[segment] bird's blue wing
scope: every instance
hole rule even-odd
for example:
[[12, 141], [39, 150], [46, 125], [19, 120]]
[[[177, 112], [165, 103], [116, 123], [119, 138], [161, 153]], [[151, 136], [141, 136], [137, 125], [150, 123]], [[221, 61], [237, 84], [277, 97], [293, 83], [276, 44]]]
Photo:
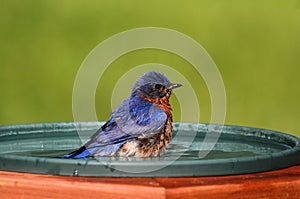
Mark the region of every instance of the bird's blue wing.
[[109, 155], [113, 155], [125, 142], [140, 136], [147, 137], [160, 131], [164, 126], [167, 119], [166, 113], [161, 109], [152, 103], [137, 99], [127, 99], [114, 111], [112, 113], [110, 120], [103, 125], [91, 138], [84, 146], [70, 154], [66, 158], [81, 158], [89, 156], [96, 154], [102, 156]]
[[114, 144], [125, 140], [131, 138], [150, 135], [154, 132], [161, 130], [165, 123], [167, 118], [166, 114], [163, 110], [149, 102], [143, 101], [135, 102], [133, 103], [138, 103], [139, 110], [133, 110], [135, 106], [131, 106], [133, 100], [126, 99], [114, 112], [113, 110], [112, 116], [108, 122], [104, 125], [93, 135], [92, 140], [96, 142], [101, 145], [105, 145]]

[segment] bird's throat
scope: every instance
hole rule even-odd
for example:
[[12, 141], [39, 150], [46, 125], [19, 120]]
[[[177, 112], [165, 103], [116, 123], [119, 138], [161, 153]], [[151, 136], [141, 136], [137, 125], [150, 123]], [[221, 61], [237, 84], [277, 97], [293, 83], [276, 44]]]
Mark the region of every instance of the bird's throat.
[[171, 114], [172, 109], [170, 104], [169, 101], [169, 95], [167, 95], [161, 98], [157, 98], [153, 99], [154, 98], [149, 98], [143, 95], [140, 95], [141, 98], [149, 102], [156, 104], [162, 109], [165, 111], [169, 119], [170, 117], [172, 121], [172, 112]]

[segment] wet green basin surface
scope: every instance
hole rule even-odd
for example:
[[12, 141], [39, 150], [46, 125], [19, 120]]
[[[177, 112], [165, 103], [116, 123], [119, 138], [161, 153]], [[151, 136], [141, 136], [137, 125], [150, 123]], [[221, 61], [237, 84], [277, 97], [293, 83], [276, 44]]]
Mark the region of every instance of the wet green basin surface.
[[174, 177], [207, 176], [227, 175], [249, 173], [274, 170], [300, 164], [300, 140], [293, 136], [275, 131], [239, 126], [198, 124], [184, 123], [174, 123], [174, 133], [173, 138], [167, 149], [166, 153], [160, 157], [155, 158], [111, 157], [80, 159], [65, 159], [61, 157], [82, 145], [103, 123], [99, 122], [91, 122], [73, 123], [50, 123], [4, 126], [0, 127], [0, 170], [35, 173], [58, 175], [85, 176], [122, 177]]

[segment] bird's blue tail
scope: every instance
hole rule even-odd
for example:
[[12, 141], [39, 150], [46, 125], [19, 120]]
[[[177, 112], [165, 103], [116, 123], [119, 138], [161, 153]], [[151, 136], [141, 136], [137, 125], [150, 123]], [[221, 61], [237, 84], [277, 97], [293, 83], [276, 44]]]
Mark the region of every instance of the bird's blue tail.
[[84, 146], [83, 146], [77, 150], [70, 153], [69, 154], [64, 156], [64, 158], [68, 158], [81, 159], [86, 158], [92, 155], [92, 151], [91, 150], [93, 149], [88, 149]]

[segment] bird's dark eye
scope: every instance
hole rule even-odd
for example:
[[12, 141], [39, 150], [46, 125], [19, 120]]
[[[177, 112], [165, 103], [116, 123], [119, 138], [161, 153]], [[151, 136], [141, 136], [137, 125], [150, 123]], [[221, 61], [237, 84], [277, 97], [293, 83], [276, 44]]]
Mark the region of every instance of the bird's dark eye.
[[155, 88], [158, 89], [162, 89], [164, 86], [160, 84], [155, 84]]

